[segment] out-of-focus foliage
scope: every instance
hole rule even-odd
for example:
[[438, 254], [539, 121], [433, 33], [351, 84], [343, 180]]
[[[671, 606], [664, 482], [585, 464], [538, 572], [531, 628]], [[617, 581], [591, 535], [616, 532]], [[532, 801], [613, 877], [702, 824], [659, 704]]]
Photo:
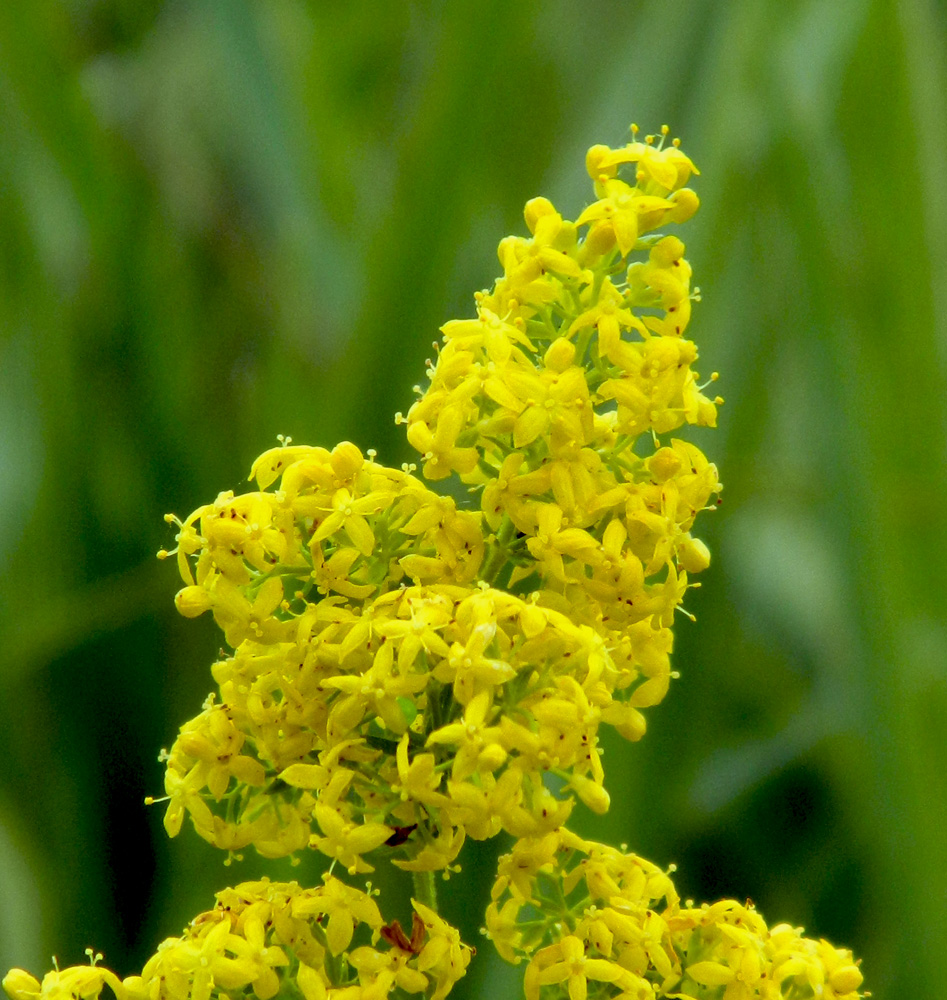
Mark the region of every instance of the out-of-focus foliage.
[[[750, 896], [765, 913], [854, 948], [876, 997], [938, 997], [947, 945], [947, 562], [947, 116], [947, 10], [934, 0], [746, 0], [740, 3], [373, 4], [40, 0], [0, 6], [0, 936], [0, 965], [45, 968], [51, 951], [70, 964], [92, 943], [125, 975], [228, 881], [256, 876], [256, 858], [231, 871], [196, 837], [166, 845], [158, 810], [140, 804], [162, 781], [157, 755], [206, 695], [213, 628], [174, 615], [174, 568], [153, 558], [172, 539], [161, 515], [186, 511], [245, 480], [252, 458], [284, 433], [311, 444], [350, 438], [391, 464], [411, 457], [391, 414], [408, 406], [441, 322], [472, 313], [471, 292], [492, 282], [497, 239], [523, 230], [522, 202], [543, 192], [574, 218], [588, 196], [581, 155], [592, 142], [620, 142], [632, 118], [649, 131], [668, 121], [703, 171], [688, 253], [705, 296], [690, 327], [726, 398], [719, 431], [699, 440], [721, 468], [726, 503], [705, 528], [716, 562], [687, 602], [699, 623], [679, 622], [676, 665], [682, 674], [640, 745], [610, 745], [605, 763], [614, 807], [594, 833], [678, 869], [678, 886], [696, 899]], [[497, 846], [469, 851], [467, 870], [444, 898], [473, 944]], [[462, 995], [492, 996], [513, 977], [481, 948]], [[294, 875], [315, 879], [315, 860]]]

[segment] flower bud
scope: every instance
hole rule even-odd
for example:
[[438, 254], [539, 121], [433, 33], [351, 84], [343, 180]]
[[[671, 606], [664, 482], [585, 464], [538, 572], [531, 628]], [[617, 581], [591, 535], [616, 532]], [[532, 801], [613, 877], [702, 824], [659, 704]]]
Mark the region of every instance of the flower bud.
[[670, 447], [663, 447], [656, 451], [647, 462], [649, 471], [657, 483], [664, 483], [675, 475], [680, 470], [682, 463], [680, 456]]
[[710, 565], [711, 558], [709, 549], [704, 542], [699, 539], [687, 536], [678, 549], [677, 554], [678, 563], [687, 573], [695, 573], [703, 571]]
[[668, 221], [683, 223], [690, 219], [697, 211], [699, 207], [699, 198], [693, 190], [688, 188], [683, 188], [672, 193], [668, 199], [673, 205], [667, 217]]
[[847, 994], [853, 992], [861, 985], [863, 978], [861, 971], [855, 964], [849, 964], [837, 968], [829, 974], [829, 984], [837, 994]]
[[560, 337], [553, 341], [544, 356], [544, 362], [547, 368], [558, 373], [564, 372], [567, 368], [571, 366], [575, 357], [575, 346], [570, 340]]
[[211, 607], [210, 595], [202, 586], [188, 586], [180, 590], [175, 597], [175, 605], [181, 615], [188, 618], [196, 618]]
[[530, 200], [526, 203], [524, 210], [524, 217], [530, 232], [535, 234], [538, 221], [543, 217], [547, 215], [556, 213], [555, 207], [549, 200], [543, 197], [538, 197]]
[[332, 450], [330, 461], [333, 469], [340, 478], [345, 479], [354, 475], [363, 465], [364, 459], [360, 450], [350, 442], [341, 442]]
[[651, 250], [649, 255], [652, 262], [662, 267], [667, 267], [683, 257], [685, 250], [684, 243], [675, 236], [666, 236], [657, 242]]
[[39, 995], [41, 989], [39, 981], [25, 970], [14, 968], [9, 971], [2, 981], [2, 985], [10, 1000], [30, 1000]]
[[593, 181], [598, 181], [602, 175], [613, 177], [618, 172], [614, 160], [612, 150], [606, 145], [598, 144], [592, 146], [588, 151], [586, 157], [586, 168]]
[[610, 804], [610, 796], [604, 787], [585, 776], [573, 774], [570, 778], [569, 784], [584, 804], [597, 814], [602, 815], [608, 811]]

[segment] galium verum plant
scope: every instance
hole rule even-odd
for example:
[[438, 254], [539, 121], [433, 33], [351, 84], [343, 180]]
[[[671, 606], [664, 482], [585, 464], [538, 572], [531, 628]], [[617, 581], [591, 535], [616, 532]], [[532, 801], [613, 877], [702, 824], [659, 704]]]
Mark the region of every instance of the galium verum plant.
[[[98, 963], [51, 971], [42, 981], [15, 969], [2, 982], [11, 1000], [95, 1000], [106, 984], [119, 1000], [368, 1000], [415, 995], [441, 1000], [464, 974], [473, 951], [438, 914], [434, 875], [454, 873], [464, 839], [510, 834], [514, 846], [500, 861], [484, 930], [504, 960], [525, 964], [524, 987], [528, 1000], [611, 998], [855, 1000], [863, 978], [851, 954], [784, 924], [769, 927], [749, 902], [681, 903], [669, 873], [631, 853], [577, 837], [565, 827], [577, 799], [599, 814], [610, 806], [598, 743], [602, 724], [635, 741], [645, 735], [645, 715], [668, 691], [674, 615], [710, 554], [692, 530], [699, 513], [713, 506], [720, 489], [715, 466], [675, 432], [686, 425], [714, 426], [719, 398], [709, 398], [694, 369], [698, 350], [686, 334], [696, 292], [676, 227], [695, 214], [699, 198], [686, 184], [698, 170], [666, 132], [639, 140], [635, 126], [628, 145], [590, 148], [586, 161], [596, 199], [572, 222], [543, 197], [524, 208], [529, 237], [507, 237], [498, 246], [503, 275], [476, 299], [476, 317], [447, 322], [415, 404], [398, 417], [422, 465], [390, 469], [348, 442], [329, 450], [284, 440], [252, 464], [253, 492], [222, 494], [177, 524], [176, 562], [185, 585], [175, 599], [183, 616], [212, 613], [231, 650], [211, 667], [216, 689], [165, 753], [166, 831], [174, 838], [187, 817], [199, 836], [232, 856], [250, 847], [269, 859], [313, 848], [333, 860], [322, 885], [248, 881], [218, 893], [216, 905], [160, 946], [139, 975], [121, 979]], [[382, 918], [373, 890], [358, 878], [384, 861], [414, 873], [412, 930]], [[426, 485], [452, 477], [468, 487], [475, 501], [460, 504]]]

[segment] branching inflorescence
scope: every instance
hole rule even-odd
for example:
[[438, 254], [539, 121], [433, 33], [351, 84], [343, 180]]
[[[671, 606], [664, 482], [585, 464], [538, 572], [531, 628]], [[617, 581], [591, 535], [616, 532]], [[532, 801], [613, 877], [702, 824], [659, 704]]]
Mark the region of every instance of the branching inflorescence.
[[[96, 997], [107, 984], [120, 1000], [206, 1000], [238, 997], [349, 1000], [415, 995], [441, 1000], [465, 972], [472, 951], [437, 913], [433, 873], [452, 873], [464, 838], [487, 839], [505, 830], [516, 842], [500, 863], [485, 930], [504, 960], [525, 964], [525, 995], [532, 1000], [612, 998], [855, 1000], [863, 977], [850, 954], [783, 924], [769, 928], [750, 903], [681, 904], [669, 874], [642, 858], [575, 836], [564, 827], [577, 799], [600, 814], [610, 806], [598, 742], [603, 723], [632, 741], [645, 735], [645, 712], [669, 690], [673, 616], [710, 555], [691, 528], [720, 492], [717, 471], [696, 446], [672, 435], [686, 425], [715, 426], [717, 405], [693, 369], [698, 350], [686, 334], [695, 295], [681, 239], [658, 231], [692, 217], [699, 199], [686, 185], [697, 168], [666, 133], [640, 141], [634, 126], [631, 143], [616, 149], [595, 145], [586, 156], [597, 199], [570, 223], [543, 197], [526, 203], [529, 238], [507, 237], [498, 248], [504, 275], [476, 299], [477, 318], [445, 323], [425, 389], [400, 422], [421, 458], [422, 479], [459, 481], [475, 499], [461, 503], [431, 490], [411, 467], [387, 468], [349, 442], [330, 450], [282, 442], [253, 463], [254, 492], [222, 495], [177, 524], [177, 562], [184, 584], [175, 601], [187, 618], [211, 611], [231, 650], [211, 668], [217, 688], [165, 753], [166, 829], [173, 838], [187, 818], [201, 837], [232, 855], [251, 847], [270, 859], [313, 848], [334, 861], [320, 888], [267, 880], [219, 892], [216, 906], [162, 945], [140, 975], [121, 980], [97, 963], [50, 972], [42, 982], [17, 969], [3, 981], [10, 998]], [[351, 876], [373, 871], [380, 859], [415, 873], [412, 933], [383, 921], [372, 895], [331, 874], [337, 865]]]

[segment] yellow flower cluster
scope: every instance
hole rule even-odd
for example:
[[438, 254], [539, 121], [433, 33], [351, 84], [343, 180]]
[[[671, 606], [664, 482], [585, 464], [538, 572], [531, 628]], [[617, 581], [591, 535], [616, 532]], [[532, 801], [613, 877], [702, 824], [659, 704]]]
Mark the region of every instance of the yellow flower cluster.
[[[365, 458], [355, 446], [346, 442], [333, 449], [285, 445], [262, 454], [249, 474], [261, 489], [236, 497], [231, 493], [221, 494], [214, 503], [200, 507], [179, 528], [177, 554], [179, 570], [187, 585], [175, 598], [180, 612], [189, 618], [210, 609], [233, 649], [247, 640], [268, 645], [291, 638], [298, 631], [294, 620], [310, 608], [309, 596], [362, 602], [398, 586], [406, 578], [415, 582], [469, 583], [476, 577], [485, 548], [478, 517], [471, 511], [458, 511], [453, 500], [433, 493], [406, 471], [387, 468]], [[279, 490], [266, 491], [279, 478]]]
[[619, 997], [646, 1000], [662, 997], [703, 1000], [857, 1000], [863, 976], [850, 951], [804, 937], [801, 930], [784, 924], [769, 928], [751, 904], [725, 900], [707, 906], [682, 905], [669, 874], [640, 857], [582, 839], [563, 829], [543, 837], [520, 840], [501, 861], [487, 914], [487, 932], [505, 960], [516, 963], [528, 959], [524, 990], [527, 1000], [584, 997], [590, 989], [597, 998]]
[[[696, 447], [678, 439], [658, 440], [686, 423], [715, 426], [718, 399], [706, 398], [693, 368], [697, 347], [683, 336], [691, 313], [690, 269], [677, 236], [652, 234], [660, 225], [683, 222], [697, 209], [697, 196], [684, 186], [696, 168], [677, 146], [634, 141], [616, 150], [596, 145], [586, 160], [598, 199], [573, 222], [565, 220], [546, 198], [530, 200], [524, 213], [532, 238], [505, 238], [498, 251], [504, 272], [490, 293], [477, 295], [477, 319], [447, 322], [427, 389], [404, 418], [410, 443], [423, 455], [425, 476], [436, 480], [454, 473], [480, 492], [482, 513], [496, 539], [485, 577], [515, 591], [539, 590], [541, 603], [561, 609], [600, 632], [624, 670], [642, 665], [652, 650], [662, 657], [670, 645], [669, 625], [688, 585], [687, 576], [708, 566], [709, 550], [690, 534], [697, 514], [720, 489], [715, 468]], [[616, 176], [625, 165], [635, 166], [635, 185]], [[631, 638], [628, 629], [645, 620], [652, 626]]]
[[542, 197], [526, 204], [529, 238], [508, 237], [498, 247], [504, 275], [476, 298], [477, 318], [446, 323], [426, 390], [402, 418], [429, 481], [455, 476], [478, 498], [466, 506], [431, 491], [409, 468], [389, 469], [347, 442], [331, 450], [282, 442], [253, 463], [254, 492], [222, 495], [177, 524], [178, 611], [191, 618], [210, 610], [231, 648], [211, 669], [218, 688], [165, 752], [166, 832], [175, 837], [187, 815], [200, 836], [230, 854], [251, 846], [268, 858], [314, 848], [354, 875], [370, 871], [378, 855], [413, 873], [417, 896], [410, 936], [395, 922], [385, 925], [371, 896], [328, 875], [316, 890], [263, 880], [220, 892], [217, 906], [161, 946], [139, 975], [122, 980], [95, 964], [50, 972], [42, 982], [15, 969], [2, 982], [11, 1000], [96, 1000], [106, 984], [119, 1000], [272, 1000], [375, 1000], [411, 994], [442, 1000], [465, 971], [472, 952], [437, 914], [432, 872], [451, 870], [466, 837], [485, 839], [506, 830], [517, 842], [502, 860], [487, 914], [487, 933], [505, 960], [526, 963], [526, 1000], [622, 997], [628, 1000], [856, 1000], [862, 977], [850, 954], [783, 924], [769, 929], [750, 904], [682, 905], [669, 874], [641, 858], [576, 837], [564, 827], [577, 798], [599, 814], [609, 809], [598, 740], [603, 723], [633, 741], [645, 734], [644, 709], [660, 702], [669, 688], [673, 615], [710, 553], [691, 528], [720, 490], [716, 469], [695, 445], [669, 435], [686, 424], [714, 426], [719, 399], [707, 398], [693, 368], [698, 352], [686, 335], [693, 293], [682, 241], [656, 229], [688, 220], [699, 204], [686, 183], [697, 170], [676, 144], [636, 135], [621, 148], [593, 147], [586, 158], [596, 200], [571, 223]]
[[[448, 322], [429, 388], [403, 419], [431, 480], [456, 472], [480, 494], [479, 512], [432, 492], [408, 471], [385, 468], [347, 442], [330, 451], [285, 443], [259, 457], [250, 473], [260, 489], [240, 496], [225, 493], [178, 524], [179, 610], [190, 617], [210, 609], [236, 654], [213, 667], [220, 691], [182, 731], [167, 757], [167, 831], [176, 835], [187, 812], [202, 837], [231, 852], [252, 844], [267, 857], [314, 846], [354, 871], [371, 870], [362, 856], [386, 843], [400, 849], [401, 865], [422, 870], [442, 869], [454, 860], [465, 836], [538, 835], [562, 825], [576, 795], [599, 812], [608, 807], [597, 743], [599, 723], [612, 724], [625, 738], [640, 739], [646, 728], [641, 709], [661, 701], [669, 687], [672, 619], [693, 573], [708, 565], [707, 549], [689, 531], [719, 487], [715, 469], [694, 445], [664, 435], [685, 423], [714, 424], [716, 408], [696, 384], [694, 344], [682, 338], [689, 316], [690, 270], [677, 237], [647, 235], [665, 222], [681, 222], [696, 210], [696, 196], [683, 186], [695, 168], [677, 146], [635, 141], [617, 150], [594, 147], [587, 158], [599, 199], [572, 224], [541, 198], [526, 205], [532, 239], [508, 238], [499, 245], [504, 272], [489, 295], [478, 295], [478, 319]], [[565, 798], [553, 797], [542, 779], [550, 771], [562, 779]], [[637, 168], [634, 187], [616, 176], [627, 163]]]
[[409, 940], [396, 922], [386, 926], [371, 895], [326, 875], [323, 887], [303, 889], [295, 883], [247, 882], [217, 893], [217, 907], [194, 918], [181, 937], [164, 940], [140, 974], [122, 980], [99, 965], [77, 966], [48, 973], [41, 983], [23, 970], [13, 969], [2, 982], [10, 1000], [96, 1000], [106, 984], [118, 1000], [227, 1000], [236, 995], [264, 1000], [282, 995], [307, 1000], [380, 1000], [407, 992], [441, 1000], [465, 973], [472, 950], [460, 942], [457, 932], [428, 907], [414, 902], [414, 930]]
[[591, 807], [602, 813], [609, 805], [596, 740], [602, 722], [633, 738], [643, 730], [640, 707], [661, 699], [667, 684], [666, 654], [648, 665], [656, 676], [646, 681], [617, 669], [598, 633], [550, 609], [498, 590], [444, 585], [400, 587], [368, 602], [358, 611], [326, 599], [286, 622], [293, 627], [294, 641], [277, 641], [278, 620], [269, 631], [274, 641], [244, 639], [234, 656], [213, 666], [222, 702], [210, 701], [201, 715], [185, 725], [168, 755], [166, 827], [174, 836], [187, 812], [203, 838], [233, 852], [251, 844], [271, 858], [312, 845], [355, 872], [371, 869], [361, 855], [388, 842], [398, 843], [401, 867], [422, 870], [442, 869], [454, 860], [466, 834], [482, 840], [504, 829], [516, 836], [537, 835], [559, 827], [569, 815], [571, 800], [557, 800], [544, 785], [543, 774], [556, 773]]

